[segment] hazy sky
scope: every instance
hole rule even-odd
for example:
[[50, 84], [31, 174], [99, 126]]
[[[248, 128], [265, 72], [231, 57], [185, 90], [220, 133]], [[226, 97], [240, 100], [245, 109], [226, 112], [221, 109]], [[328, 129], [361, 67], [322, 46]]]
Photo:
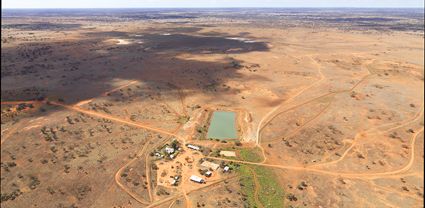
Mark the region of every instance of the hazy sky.
[[424, 0], [2, 0], [2, 8], [151, 8], [158, 7], [162, 8], [169, 7], [177, 8], [202, 7], [397, 7], [424, 7]]

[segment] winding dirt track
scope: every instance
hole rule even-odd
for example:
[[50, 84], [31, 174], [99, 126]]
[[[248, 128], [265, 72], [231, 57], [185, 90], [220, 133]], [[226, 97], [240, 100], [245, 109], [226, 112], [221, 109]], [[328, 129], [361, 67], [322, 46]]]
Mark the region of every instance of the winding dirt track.
[[[415, 159], [415, 142], [418, 135], [423, 132], [424, 128], [423, 127], [412, 136], [410, 145], [411, 149], [409, 162], [403, 167], [397, 170], [374, 173], [359, 173], [339, 172], [323, 170], [311, 167], [291, 166], [280, 165], [260, 163], [213, 157], [205, 157], [207, 158], [231, 162], [255, 165], [283, 169], [299, 171], [304, 171], [319, 174], [351, 178], [365, 179], [372, 178], [389, 176], [406, 172], [412, 167]], [[72, 110], [90, 115], [107, 119], [117, 122], [164, 134], [181, 138], [174, 133], [168, 131], [145, 125], [144, 124], [131, 121], [104, 114], [87, 110], [74, 106], [73, 106], [51, 101], [48, 104], [59, 106]], [[149, 207], [153, 207], [185, 195], [197, 190], [192, 190], [188, 193], [175, 196], [156, 202], [150, 203], [140, 198], [119, 182], [120, 173], [132, 162], [138, 159], [144, 152], [147, 145], [145, 145], [135, 158], [119, 169], [115, 176], [115, 180], [121, 189], [122, 189], [138, 202]], [[18, 104], [23, 102], [17, 101], [11, 101], [13, 102], [1, 103], [2, 104]], [[423, 108], [420, 113], [415, 116], [415, 120], [423, 114]], [[223, 180], [208, 185], [210, 186], [228, 179], [224, 179]], [[151, 191], [149, 187], [148, 189], [149, 193]], [[206, 188], [207, 186], [199, 188]], [[32, 101], [25, 101], [28, 102]]]
[[104, 96], [110, 95], [109, 94], [119, 90], [121, 89], [137, 83], [139, 81], [132, 81], [128, 83], [117, 87], [101, 94]]
[[296, 105], [277, 113], [270, 118], [268, 120], [262, 127], [259, 127], [259, 131], [261, 131], [263, 129], [276, 117], [291, 110], [301, 107], [308, 104], [325, 97], [338, 94], [350, 92], [352, 91], [362, 83], [368, 78], [372, 75], [370, 74], [369, 74], [365, 76], [351, 88], [346, 90], [341, 90], [333, 92], [330, 92], [317, 97], [304, 102]]
[[176, 200], [171, 201], [173, 202], [167, 207], [170, 208], [176, 203]]
[[22, 123], [17, 123], [19, 124], [14, 124], [14, 126], [13, 127], [9, 127], [6, 131], [8, 132], [3, 136], [1, 138], [0, 146], [14, 133], [22, 126]]
[[260, 163], [252, 162], [237, 160], [229, 159], [214, 157], [205, 157], [207, 158], [224, 161], [239, 163], [255, 165], [275, 168], [292, 170], [309, 172], [319, 174], [335, 176], [349, 178], [358, 178], [358, 179], [375, 177], [380, 176], [384, 176], [393, 175], [405, 172], [411, 168], [413, 164], [414, 160], [414, 146], [417, 136], [424, 130], [423, 126], [421, 129], [412, 136], [411, 143], [411, 149], [409, 162], [403, 167], [399, 169], [391, 171], [380, 172], [374, 173], [360, 173], [340, 172], [323, 170], [315, 168], [306, 167], [298, 166], [291, 166], [279, 165]]
[[[317, 97], [296, 105], [277, 113], [275, 112], [288, 104], [292, 102], [293, 98], [294, 99], [306, 91], [325, 79], [326, 79], [322, 72], [320, 64], [317, 63], [314, 59], [309, 56], [312, 61], [318, 66], [318, 70], [321, 78], [317, 81], [302, 90], [270, 111], [269, 113], [265, 115], [259, 123], [258, 127], [257, 128], [257, 134], [256, 143], [259, 144], [261, 143], [260, 133], [273, 119], [279, 115], [300, 107], [310, 103], [327, 96], [333, 95], [350, 92], [354, 90], [356, 88], [367, 79], [371, 76], [373, 75], [368, 68], [368, 66], [366, 66], [367, 75], [363, 76], [358, 82], [349, 89], [336, 91], [327, 93], [323, 95]], [[371, 63], [375, 60], [370, 60]], [[265, 122], [264, 126], [262, 123]]]
[[29, 101], [1, 101], [1, 105], [12, 105], [27, 104], [31, 104], [42, 103], [42, 101], [39, 101], [31, 100]]
[[[309, 119], [293, 131], [292, 131], [288, 134], [284, 136], [283, 137], [283, 138], [288, 139], [290, 138], [306, 127], [310, 124], [315, 120], [325, 113], [326, 110], [331, 106], [332, 102], [331, 100], [328, 104], [315, 115], [311, 118]], [[266, 142], [266, 143], [271, 144], [281, 142], [281, 138], [276, 138], [271, 140]]]
[[[146, 141], [145, 145], [143, 146], [142, 150], [137, 153], [136, 157], [135, 157], [131, 160], [128, 162], [117, 171], [114, 177], [116, 184], [123, 190], [127, 193], [134, 199], [140, 203], [146, 205], [147, 205], [151, 202], [146, 201], [138, 196], [120, 182], [120, 176], [123, 170], [129, 166], [132, 163], [137, 160], [144, 154], [146, 149], [148, 145], [146, 143], [150, 141]], [[150, 185], [149, 183], [150, 181], [148, 177], [147, 176], [148, 187], [148, 191], [150, 197], [151, 195]]]
[[408, 197], [417, 200], [421, 200], [424, 198], [421, 198], [418, 196], [413, 195], [403, 192], [397, 190], [382, 186], [377, 184], [372, 181], [368, 180], [360, 179], [362, 181], [368, 183], [374, 187], [381, 190], [385, 191], [389, 193], [395, 193], [399, 195], [404, 197]]
[[[323, 75], [320, 64], [319, 64], [310, 56], [308, 56], [318, 68], [318, 72], [320, 79], [312, 84], [304, 88], [298, 92], [293, 96], [276, 107], [267, 113], [260, 121], [257, 127], [256, 139], [256, 143], [259, 144], [260, 144], [260, 132], [263, 128], [265, 126], [275, 117], [269, 118], [269, 117], [273, 115], [276, 111], [282, 108], [285, 104], [289, 103], [294, 99], [306, 91], [310, 89], [314, 86], [323, 81], [323, 80], [327, 78]], [[265, 123], [263, 127], [263, 122], [266, 122], [266, 125]]]
[[[24, 101], [2, 101], [0, 105], [8, 105], [31, 104], [46, 104], [58, 106], [71, 110], [97, 117], [103, 118], [117, 122], [160, 133], [181, 138], [175, 134], [182, 125], [181, 125], [172, 132], [161, 129], [147, 125], [143, 123], [135, 122], [108, 115], [84, 109], [79, 107], [79, 106], [83, 105], [92, 101], [92, 99], [87, 99], [89, 100], [84, 100], [74, 105], [67, 105], [63, 103], [52, 101], [40, 101], [36, 100]], [[120, 176], [123, 170], [135, 161], [145, 154], [147, 145], [144, 145], [141, 151], [138, 152], [135, 158], [134, 158], [128, 162], [117, 171], [114, 177], [116, 184], [124, 191], [141, 204], [148, 205], [153, 201], [153, 195], [151, 189], [149, 170], [147, 161], [148, 157], [145, 158], [146, 166], [147, 189], [149, 197], [149, 202], [140, 197], [125, 186], [120, 182]], [[138, 81], [133, 81], [129, 83], [118, 87], [103, 93], [102, 95], [106, 96], [111, 93], [134, 84]], [[6, 135], [1, 138], [1, 144], [22, 125], [17, 125], [13, 128], [6, 130], [8, 131]], [[182, 112], [187, 116], [186, 108], [185, 110], [184, 105], [183, 94], [179, 88], [179, 96], [182, 106]], [[172, 108], [167, 104], [165, 105], [176, 113], [176, 115], [180, 115]]]
[[79, 107], [68, 105], [61, 103], [53, 101], [49, 101], [48, 104], [59, 106], [82, 113], [89, 115], [98, 117], [102, 118], [121, 123], [145, 129], [150, 130], [155, 132], [177, 137], [177, 135], [171, 132], [158, 128], [143, 124], [143, 123], [136, 122], [116, 117], [106, 114], [100, 113], [93, 111], [84, 109]]
[[185, 208], [186, 207], [187, 208], [191, 208], [192, 207], [191, 202], [185, 190], [183, 190], [183, 194], [186, 204]]
[[[186, 191], [186, 195], [190, 195], [189, 194], [200, 190], [205, 189], [214, 185], [216, 185], [228, 180], [231, 180], [235, 178], [239, 178], [237, 176], [234, 176], [230, 177], [213, 182], [205, 186], [199, 188], [193, 189], [187, 192]], [[150, 205], [145, 208], [150, 208], [159, 206], [165, 203], [183, 196], [184, 198], [184, 193], [179, 193], [178, 195], [172, 196], [168, 198], [163, 199], [159, 201], [151, 203]]]
[[[358, 142], [360, 137], [361, 136], [370, 132], [376, 131], [378, 129], [384, 126], [386, 126], [389, 124], [383, 124], [383, 125], [358, 133], [354, 138], [354, 139], [349, 148], [347, 148], [341, 156], [341, 157], [333, 161], [316, 164], [309, 166], [310, 167], [318, 167], [328, 165], [335, 164], [343, 160], [348, 154], [355, 146]], [[416, 121], [416, 120], [420, 119], [424, 112], [424, 106], [422, 106], [420, 111], [412, 118], [407, 119], [401, 123], [403, 123], [395, 127], [393, 127], [383, 132], [387, 132], [396, 129], [401, 128]], [[398, 123], [400, 122], [392, 122], [394, 123]], [[377, 132], [380, 133], [384, 133], [382, 132]]]
[[264, 207], [261, 202], [259, 198], [259, 193], [261, 186], [258, 180], [256, 172], [251, 168], [252, 167], [247, 166], [252, 174], [253, 175], [254, 187], [254, 198], [257, 206], [258, 204], [259, 208], [264, 208]]
[[[258, 124], [256, 143], [260, 148], [264, 157], [263, 161], [260, 163], [214, 157], [205, 157], [211, 159], [239, 163], [282, 169], [306, 172], [340, 177], [362, 179], [373, 179], [379, 177], [388, 177], [400, 174], [404, 174], [413, 166], [415, 159], [415, 143], [418, 136], [424, 131], [424, 126], [413, 134], [410, 143], [409, 162], [401, 168], [394, 170], [382, 172], [368, 173], [338, 172], [320, 169], [314, 166], [294, 166], [286, 165], [266, 164], [266, 155], [261, 145], [260, 134], [262, 129], [266, 126], [277, 116], [290, 110], [300, 107], [324, 97], [352, 91], [372, 75], [369, 70], [367, 75], [363, 77], [354, 85], [350, 89], [331, 92], [309, 100], [286, 109], [277, 113], [276, 112], [294, 99], [326, 78], [322, 73], [320, 65], [312, 58], [310, 57], [318, 67], [320, 79], [311, 85], [305, 88], [287, 100], [264, 116]], [[138, 196], [122, 184], [119, 179], [121, 172], [133, 162], [142, 157], [145, 152], [148, 145], [144, 145], [142, 149], [138, 152], [137, 156], [128, 162], [117, 171], [114, 177], [115, 181], [119, 187], [127, 193], [134, 199], [140, 203], [149, 207], [154, 207], [178, 198], [183, 196], [186, 201], [186, 207], [191, 207], [190, 201], [188, 195], [193, 192], [197, 191], [236, 177], [237, 176], [217, 181], [200, 188], [191, 190], [187, 192], [183, 190], [183, 192], [174, 196], [158, 201], [153, 201], [153, 199], [149, 176], [147, 174], [148, 190], [150, 201], [146, 201]], [[15, 105], [23, 103], [29, 104], [38, 103], [44, 103], [61, 107], [89, 115], [106, 119], [128, 125], [167, 135], [182, 139], [180, 136], [173, 132], [151, 126], [146, 124], [120, 118], [110, 115], [84, 109], [74, 105], [67, 105], [59, 102], [49, 101], [2, 101], [1, 105]], [[309, 123], [316, 119], [330, 106], [331, 101], [327, 106], [315, 116], [294, 131], [288, 135], [293, 136]], [[403, 122], [399, 125], [386, 130], [387, 131], [405, 126], [417, 120], [424, 112], [423, 105], [420, 113], [416, 114], [413, 119], [407, 122]], [[354, 141], [351, 145], [338, 160], [327, 163], [318, 164], [318, 166], [333, 164], [344, 159], [350, 150], [357, 144]], [[260, 184], [254, 171], [251, 170], [254, 178], [255, 188], [256, 202], [259, 202], [258, 196]], [[385, 124], [381, 126], [369, 129], [380, 133], [379, 128], [399, 123], [398, 121], [391, 124]], [[121, 86], [103, 94], [106, 95], [114, 90], [118, 90], [127, 86]], [[183, 111], [186, 116], [186, 112], [184, 108], [182, 95], [180, 95]], [[13, 128], [6, 136], [6, 139], [12, 132]], [[1, 139], [2, 144], [5, 139]], [[261, 203], [256, 203], [261, 206]], [[173, 202], [170, 207], [175, 203]]]

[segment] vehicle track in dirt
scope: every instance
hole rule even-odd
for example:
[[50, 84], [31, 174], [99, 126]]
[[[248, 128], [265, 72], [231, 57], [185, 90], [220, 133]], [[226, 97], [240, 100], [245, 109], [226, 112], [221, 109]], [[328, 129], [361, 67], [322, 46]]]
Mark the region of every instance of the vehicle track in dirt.
[[[297, 128], [286, 135], [282, 138], [288, 139], [292, 137], [317, 119], [327, 111], [331, 105], [333, 101], [329, 101], [328, 104], [315, 115], [302, 124]], [[281, 138], [276, 138], [269, 141], [263, 142], [265, 143], [272, 144], [276, 143], [281, 142]]]
[[282, 165], [270, 164], [251, 162], [239, 160], [228, 159], [216, 157], [211, 157], [207, 156], [206, 158], [224, 161], [239, 163], [255, 165], [267, 167], [283, 169], [308, 172], [320, 174], [334, 176], [349, 178], [357, 178], [359, 179], [373, 177], [375, 178], [381, 176], [387, 176], [399, 174], [408, 171], [412, 166], [414, 162], [415, 156], [415, 147], [414, 147], [416, 139], [419, 134], [423, 132], [424, 128], [423, 127], [412, 136], [410, 146], [409, 161], [406, 165], [399, 169], [388, 171], [372, 173], [363, 173], [341, 172], [324, 170], [316, 168], [307, 167], [301, 166], [289, 166]]
[[128, 83], [117, 87], [103, 93], [102, 92], [102, 96], [107, 96], [112, 93], [124, 88], [132, 85], [137, 83], [139, 81], [134, 80], [132, 81], [131, 81]]
[[67, 109], [75, 111], [89, 115], [99, 117], [113, 121], [120, 123], [126, 124], [128, 125], [137, 127], [142, 128], [153, 131], [155, 132], [178, 137], [174, 133], [158, 128], [147, 125], [143, 123], [136, 122], [105, 114], [89, 110], [83, 109], [82, 108], [69, 105], [53, 101], [50, 101], [46, 103], [49, 104], [62, 107], [63, 107]]
[[259, 198], [259, 194], [261, 187], [260, 182], [259, 184], [258, 178], [256, 173], [251, 167], [247, 166], [249, 169], [252, 175], [254, 183], [254, 197], [256, 204], [260, 208], [264, 208], [264, 207], [261, 202]]
[[22, 122], [18, 122], [17, 124], [14, 124], [14, 126], [7, 129], [4, 131], [7, 131], [4, 136], [1, 137], [0, 148], [1, 146], [6, 140], [10, 138], [10, 136], [14, 134], [23, 124]]
[[[323, 163], [320, 163], [309, 166], [310, 167], [317, 167], [324, 166], [328, 165], [335, 164], [343, 160], [348, 154], [357, 144], [359, 142], [360, 136], [365, 135], [370, 132], [372, 132], [379, 128], [381, 128], [381, 126], [379, 127], [371, 128], [371, 129], [358, 133], [354, 138], [351, 144], [344, 152], [341, 156], [341, 157], [335, 160]], [[394, 127], [390, 129], [392, 130], [396, 129], [401, 128], [411, 123], [416, 121], [416, 120], [420, 119], [423, 114], [424, 110], [423, 106], [422, 106], [420, 111], [412, 118], [408, 119], [401, 124], [395, 127]], [[389, 130], [387, 130], [383, 132], [377, 132], [379, 133], [383, 133], [389, 131], [391, 130]], [[382, 126], [387, 126], [387, 124], [383, 124]]]
[[[336, 91], [327, 93], [312, 99], [306, 101], [286, 109], [273, 115], [278, 109], [280, 109], [297, 97], [318, 83], [326, 79], [321, 70], [321, 65], [317, 63], [314, 59], [309, 56], [312, 61], [317, 65], [321, 79], [320, 79], [311, 85], [297, 93], [295, 96], [293, 96], [287, 100], [282, 103], [267, 114], [263, 118], [260, 122], [257, 128], [257, 144], [261, 144], [261, 140], [260, 135], [262, 130], [276, 117], [291, 110], [301, 107], [305, 105], [313, 102], [319, 99], [323, 98], [327, 96], [333, 95], [350, 92], [357, 88], [358, 86], [371, 76], [374, 75], [370, 71], [368, 67], [370, 63], [366, 64], [367, 65], [366, 67], [367, 75], [363, 76], [360, 80], [349, 89]], [[263, 126], [261, 124], [265, 121], [263, 120], [267, 120]], [[372, 62], [371, 63], [375, 60], [373, 59], [368, 62]]]
[[[146, 201], [138, 196], [137, 195], [137, 194], [133, 192], [120, 182], [120, 178], [122, 171], [126, 168], [132, 163], [140, 158], [145, 152], [148, 145], [146, 144], [150, 141], [146, 141], [146, 142], [143, 146], [143, 147], [132, 160], [129, 161], [117, 171], [114, 177], [116, 183], [122, 190], [128, 194], [134, 199], [137, 201], [142, 204], [147, 205], [151, 202], [147, 201]], [[150, 198], [151, 194], [150, 185], [150, 181], [148, 177], [147, 178], [147, 188], [149, 196]]]
[[286, 100], [276, 107], [274, 108], [270, 111], [262, 118], [257, 126], [256, 139], [256, 144], [260, 144], [261, 143], [260, 138], [260, 134], [261, 130], [265, 127], [262, 126], [263, 122], [265, 122], [267, 123], [263, 125], [265, 126], [274, 118], [268, 118], [271, 116], [278, 110], [288, 103], [289, 103], [294, 99], [305, 92], [306, 91], [310, 89], [314, 86], [326, 79], [326, 78], [322, 72], [322, 70], [321, 65], [316, 62], [311, 56], [308, 56], [318, 68], [319, 80], [318, 80], [312, 84], [304, 88], [298, 92], [293, 96]]
[[[423, 127], [413, 135], [411, 141], [411, 146], [410, 159], [407, 165], [402, 168], [393, 171], [389, 171], [377, 173], [356, 173], [338, 172], [322, 170], [314, 168], [307, 167], [293, 166], [289, 166], [270, 164], [259, 163], [237, 160], [228, 159], [212, 157], [205, 157], [207, 158], [231, 162], [240, 163], [263, 166], [267, 167], [284, 169], [309, 172], [328, 175], [350, 178], [366, 179], [370, 177], [374, 178], [382, 176], [382, 177], [394, 175], [405, 172], [411, 168], [413, 164], [414, 160], [414, 146], [416, 138], [419, 134], [423, 132]], [[154, 131], [158, 133], [163, 133], [172, 136], [179, 137], [171, 132], [155, 128], [138, 123], [118, 118], [112, 116], [86, 110], [78, 107], [66, 105], [61, 103], [49, 101], [48, 104], [59, 106], [72, 110], [103, 118], [122, 123], [142, 128], [148, 130]], [[139, 197], [123, 186], [120, 186], [121, 188], [136, 200], [141, 203], [146, 205], [151, 204], [139, 198]], [[131, 161], [122, 167], [120, 169], [115, 176], [115, 179], [119, 173], [133, 161]], [[12, 101], [7, 103], [21, 103], [23, 102], [17, 101]], [[145, 151], [142, 147], [142, 151], [139, 152], [139, 155]], [[137, 156], [134, 160], [139, 159]], [[195, 191], [194, 189], [188, 193]], [[144, 145], [145, 148], [148, 145]], [[119, 182], [116, 184], [120, 184]]]
[[[206, 188], [219, 184], [225, 181], [235, 179], [233, 178], [238, 178], [238, 176], [232, 176], [227, 178], [226, 178], [210, 183], [205, 186], [190, 190], [191, 191], [186, 192], [187, 195], [189, 195], [189, 194]], [[144, 208], [150, 208], [159, 206], [163, 204], [164, 203], [168, 202], [172, 200], [174, 200], [180, 197], [184, 197], [184, 194], [182, 193], [180, 193], [174, 196], [169, 197], [156, 202], [151, 203], [151, 204]]]
[[[303, 93], [325, 78], [319, 68], [319, 72], [322, 78], [303, 90], [299, 92], [288, 100], [283, 103], [277, 108], [266, 115], [259, 123], [257, 131], [257, 145], [260, 146], [265, 160], [259, 163], [221, 158], [211, 157], [205, 157], [207, 158], [231, 162], [262, 166], [266, 167], [308, 172], [317, 174], [321, 174], [348, 178], [352, 178], [365, 180], [383, 177], [390, 177], [407, 172], [413, 165], [415, 158], [415, 144], [417, 136], [424, 131], [423, 127], [412, 136], [410, 146], [409, 160], [407, 164], [401, 168], [396, 170], [374, 173], [360, 173], [340, 172], [330, 171], [308, 166], [289, 166], [273, 164], [266, 164], [266, 155], [263, 148], [259, 145], [261, 141], [259, 137], [261, 130], [268, 125], [270, 121], [277, 116], [290, 110], [300, 107], [323, 97], [340, 93], [351, 92], [368, 78], [374, 74], [368, 74], [361, 78], [352, 88], [328, 93], [289, 108], [272, 116], [273, 113], [281, 108], [290, 101]], [[133, 126], [147, 130], [176, 137], [180, 139], [183, 137], [176, 135], [177, 130], [172, 132], [141, 123], [128, 120], [109, 115], [87, 110], [74, 105], [74, 106], [52, 101], [45, 102], [41, 101], [2, 101], [1, 105], [14, 105], [24, 103], [30, 104], [33, 103], [42, 103], [63, 107], [67, 109], [90, 115]], [[231, 178], [228, 178], [212, 183], [198, 189], [191, 190], [187, 193], [184, 189], [182, 193], [177, 195], [160, 201], [154, 201], [151, 192], [151, 186], [148, 185], [148, 190], [150, 201], [148, 202], [138, 196], [118, 181], [121, 172], [133, 162], [140, 158], [145, 152], [148, 145], [145, 144], [136, 157], [128, 162], [117, 171], [114, 178], [119, 187], [127, 193], [134, 199], [140, 203], [152, 208], [161, 204], [183, 196], [187, 202], [185, 207], [191, 207], [188, 197], [188, 194], [222, 182]], [[329, 106], [332, 102], [329, 102], [328, 106], [318, 114], [288, 135], [294, 135], [311, 122], [318, 118]], [[259, 185], [257, 175], [250, 169], [253, 174], [255, 186], [256, 203], [259, 201], [258, 196]], [[409, 123], [404, 123], [400, 125], [386, 130], [387, 131], [407, 125]], [[390, 125], [385, 124], [381, 126], [373, 128], [377, 132], [379, 128]], [[423, 113], [423, 105], [420, 113], [415, 119], [416, 121]], [[261, 124], [267, 119], [269, 119], [262, 127]], [[354, 141], [347, 152], [355, 145]], [[182, 105], [184, 104], [182, 96], [180, 96]], [[148, 183], [151, 179], [147, 176]], [[170, 206], [174, 205], [175, 200]], [[184, 111], [184, 106], [181, 107]], [[345, 157], [340, 157], [341, 160]], [[2, 139], [2, 143], [5, 141]]]

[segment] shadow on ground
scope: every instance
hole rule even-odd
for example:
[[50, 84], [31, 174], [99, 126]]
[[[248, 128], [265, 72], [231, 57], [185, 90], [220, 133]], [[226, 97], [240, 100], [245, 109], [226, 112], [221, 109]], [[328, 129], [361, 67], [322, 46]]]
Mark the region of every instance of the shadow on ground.
[[[136, 80], [156, 88], [155, 83], [165, 83], [176, 88], [169, 88], [166, 93], [177, 93], [177, 88], [191, 94], [222, 91], [226, 93], [237, 93], [237, 90], [226, 88], [225, 84], [228, 80], [239, 79], [268, 81], [264, 77], [257, 75], [247, 76], [240, 73], [242, 62], [226, 56], [227, 55], [254, 52], [264, 52], [269, 50], [266, 42], [248, 42], [236, 39], [229, 39], [230, 35], [223, 34], [207, 35], [198, 32], [200, 28], [164, 28], [166, 29], [146, 30], [136, 34], [117, 31], [110, 31], [83, 33], [84, 37], [79, 41], [47, 42], [41, 42], [21, 45], [11, 48], [2, 48], [2, 101], [13, 100], [30, 100], [42, 97], [65, 100], [69, 104], [96, 97], [106, 91], [115, 87], [114, 80]], [[205, 54], [217, 54], [226, 55], [221, 60], [204, 61], [183, 59], [179, 57], [184, 54], [196, 55]], [[117, 39], [130, 40], [129, 44], [117, 45]], [[180, 33], [169, 33], [178, 31]]]

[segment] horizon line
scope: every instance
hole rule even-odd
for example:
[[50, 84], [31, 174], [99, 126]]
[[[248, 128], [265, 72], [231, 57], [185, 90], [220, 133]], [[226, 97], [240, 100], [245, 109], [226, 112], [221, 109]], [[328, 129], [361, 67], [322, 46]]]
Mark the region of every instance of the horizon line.
[[298, 7], [256, 7], [246, 6], [238, 7], [240, 6], [236, 7], [24, 7], [12, 8], [14, 7], [6, 8], [1, 8], [2, 10], [7, 9], [221, 9], [244, 8], [271, 9], [284, 9], [295, 8], [293, 9], [300, 8], [321, 9], [343, 9], [347, 8], [356, 9], [424, 9], [425, 7], [331, 7], [327, 6], [306, 7], [302, 6]]

